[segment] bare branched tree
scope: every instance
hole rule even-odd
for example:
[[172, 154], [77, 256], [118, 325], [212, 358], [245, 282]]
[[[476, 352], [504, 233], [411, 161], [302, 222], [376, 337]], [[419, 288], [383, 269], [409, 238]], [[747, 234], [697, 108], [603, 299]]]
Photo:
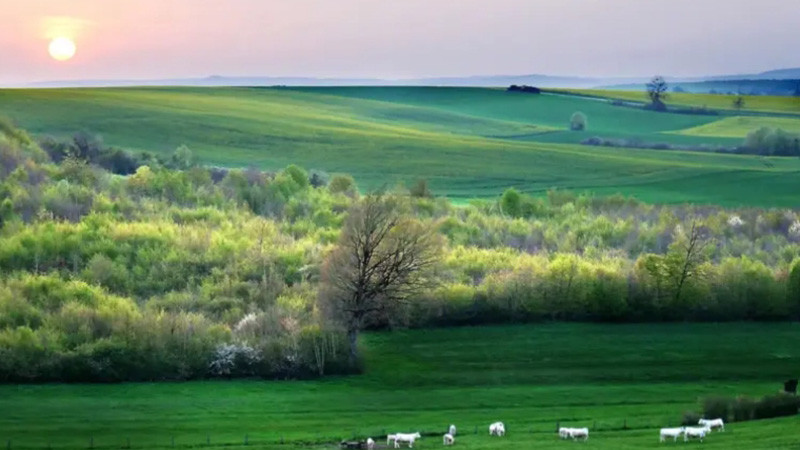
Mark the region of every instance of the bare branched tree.
[[677, 240], [667, 257], [674, 282], [674, 301], [679, 301], [685, 285], [693, 279], [702, 277], [703, 273], [699, 269], [707, 260], [706, 249], [711, 242], [704, 228], [695, 222], [692, 222], [691, 229], [684, 239]]
[[666, 111], [666, 106], [664, 102], [668, 96], [667, 92], [668, 90], [668, 85], [664, 78], [660, 76], [656, 76], [646, 85], [648, 98], [650, 99], [651, 103], [650, 107], [655, 110], [660, 111]]
[[321, 310], [331, 319], [335, 320], [346, 328], [349, 340], [351, 365], [358, 362], [357, 336], [360, 330], [371, 323], [394, 312], [403, 301], [431, 285], [431, 279], [428, 274], [439, 258], [440, 240], [432, 229], [404, 215], [400, 200], [384, 194], [370, 194], [352, 207], [337, 246], [328, 257], [323, 266], [319, 302]]

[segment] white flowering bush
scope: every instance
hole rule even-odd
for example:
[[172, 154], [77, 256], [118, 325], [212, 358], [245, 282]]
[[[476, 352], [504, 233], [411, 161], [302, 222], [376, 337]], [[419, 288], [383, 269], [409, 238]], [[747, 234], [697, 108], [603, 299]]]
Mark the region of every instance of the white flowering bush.
[[222, 344], [216, 348], [213, 358], [209, 366], [209, 372], [214, 376], [223, 376], [227, 377], [237, 375], [250, 375], [254, 373], [257, 364], [261, 362], [262, 358], [260, 351], [246, 344]]
[[730, 216], [727, 222], [730, 227], [734, 228], [738, 228], [744, 225], [744, 221], [737, 215], [733, 215], [731, 216]]
[[788, 232], [791, 236], [796, 237], [800, 237], [800, 220], [795, 220], [790, 226], [788, 230]]

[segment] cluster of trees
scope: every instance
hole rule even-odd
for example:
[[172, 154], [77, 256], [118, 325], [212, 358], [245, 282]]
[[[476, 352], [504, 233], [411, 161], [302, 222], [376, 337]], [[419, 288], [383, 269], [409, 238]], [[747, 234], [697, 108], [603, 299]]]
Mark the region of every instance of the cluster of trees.
[[758, 154], [768, 156], [789, 156], [800, 157], [800, 135], [787, 132], [778, 128], [762, 127], [753, 131], [748, 134], [742, 147], [742, 153]]
[[102, 161], [117, 150], [76, 141], [36, 140], [6, 123], [0, 129], [0, 380], [114, 381], [250, 376], [309, 377], [358, 369], [356, 338], [360, 330], [395, 326], [427, 326], [544, 320], [651, 321], [674, 320], [789, 320], [800, 315], [800, 218], [796, 211], [648, 205], [623, 196], [597, 197], [560, 190], [534, 197], [510, 188], [496, 201], [476, 201], [461, 207], [433, 195], [424, 179], [407, 189], [362, 197], [352, 177], [306, 171], [294, 165], [273, 173], [255, 169], [231, 170], [198, 166], [184, 147], [168, 157], [139, 160], [133, 171], [108, 170]]

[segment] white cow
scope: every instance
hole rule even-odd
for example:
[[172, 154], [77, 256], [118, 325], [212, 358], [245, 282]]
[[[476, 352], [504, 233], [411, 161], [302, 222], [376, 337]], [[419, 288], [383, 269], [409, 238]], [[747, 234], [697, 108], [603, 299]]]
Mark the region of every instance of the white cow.
[[704, 427], [684, 427], [684, 442], [688, 441], [691, 438], [698, 438], [702, 442], [707, 433], [710, 431], [710, 428]]
[[453, 445], [455, 441], [453, 434], [449, 433], [443, 435], [443, 442], [444, 446]]
[[664, 442], [668, 438], [673, 438], [674, 443], [677, 439], [677, 438], [681, 436], [684, 432], [684, 427], [678, 428], [662, 428], [660, 431], [660, 442]]
[[504, 436], [505, 434], [505, 428], [503, 423], [501, 422], [495, 422], [490, 425], [489, 430], [490, 436]]
[[386, 445], [388, 446], [390, 443], [396, 440], [396, 434], [388, 434], [387, 437]]
[[375, 447], [375, 442], [371, 437], [366, 440], [367, 448], [369, 450], [373, 450]]
[[422, 435], [418, 432], [414, 433], [395, 433], [394, 446], [395, 448], [399, 448], [401, 442], [407, 442], [409, 448], [412, 448], [414, 443], [416, 439], [420, 439]]
[[558, 431], [559, 435], [559, 436], [561, 439], [565, 439], [569, 437], [569, 430], [571, 429], [564, 427], [560, 427]]
[[716, 419], [700, 419], [697, 424], [706, 427], [712, 430], [716, 428], [720, 428], [720, 431], [724, 431], [724, 424], [723, 419], [720, 418]]
[[456, 426], [451, 424], [449, 427], [448, 434], [455, 436], [456, 434]]
[[581, 438], [585, 441], [586, 440], [588, 440], [589, 434], [589, 429], [587, 428], [569, 428], [568, 431], [569, 437], [573, 438], [571, 439], [576, 439]]

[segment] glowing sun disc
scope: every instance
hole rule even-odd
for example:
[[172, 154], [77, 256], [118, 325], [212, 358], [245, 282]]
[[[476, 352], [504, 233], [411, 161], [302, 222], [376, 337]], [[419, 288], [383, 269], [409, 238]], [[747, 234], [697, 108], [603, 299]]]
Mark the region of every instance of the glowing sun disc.
[[75, 55], [76, 47], [74, 43], [71, 39], [63, 37], [58, 37], [51, 41], [48, 48], [50, 56], [57, 61], [65, 61], [70, 59]]

